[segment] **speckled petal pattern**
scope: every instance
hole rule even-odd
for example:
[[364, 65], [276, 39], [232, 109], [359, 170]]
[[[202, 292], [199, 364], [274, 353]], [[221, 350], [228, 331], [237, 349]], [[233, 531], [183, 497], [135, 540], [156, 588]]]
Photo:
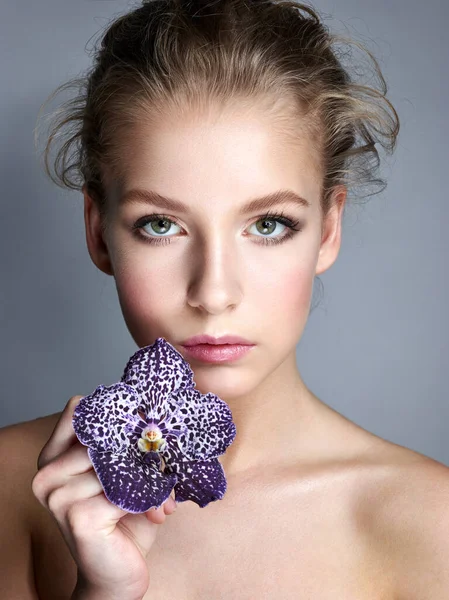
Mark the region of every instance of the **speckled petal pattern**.
[[160, 507], [168, 498], [177, 480], [177, 476], [173, 474], [166, 474], [159, 470], [158, 460], [137, 460], [134, 452], [130, 448], [119, 454], [98, 452], [90, 447], [88, 453], [93, 466], [103, 488], [106, 498], [121, 509], [131, 513], [142, 513], [154, 507]]
[[215, 458], [223, 454], [236, 437], [236, 427], [232, 420], [232, 414], [228, 405], [216, 395], [209, 393], [204, 395], [194, 389], [178, 390], [172, 393], [171, 398], [182, 395], [188, 397], [188, 409], [183, 422], [187, 425], [187, 431], [179, 436], [178, 445], [187, 460], [205, 460]]
[[72, 420], [74, 430], [80, 442], [100, 452], [119, 452], [130, 444], [127, 432], [134, 429], [133, 424], [137, 416], [135, 412], [139, 404], [139, 400], [133, 388], [120, 382], [109, 386], [99, 385], [93, 393], [81, 399], [75, 409]]
[[189, 364], [179, 352], [168, 342], [163, 338], [157, 338], [153, 344], [139, 349], [129, 360], [125, 368], [121, 381], [128, 384], [134, 388], [144, 404], [152, 408], [156, 413], [161, 411], [164, 407], [164, 402], [173, 391], [179, 388], [189, 388], [195, 385], [193, 378], [194, 374]]
[[80, 442], [88, 447], [88, 454], [98, 478], [109, 501], [130, 513], [140, 513], [154, 507], [160, 507], [168, 498], [174, 488], [176, 501], [191, 500], [202, 507], [223, 497], [227, 485], [224, 471], [217, 458], [225, 452], [236, 436], [236, 429], [229, 406], [217, 396], [211, 393], [203, 394], [196, 389], [190, 365], [176, 349], [163, 338], [157, 338], [153, 345], [142, 347], [129, 359], [120, 382], [107, 386], [99, 385], [92, 394], [82, 398], [75, 409], [72, 421], [74, 430]]
[[205, 507], [208, 503], [222, 499], [227, 489], [227, 484], [224, 471], [222, 466], [218, 459], [213, 459], [206, 461], [199, 461], [183, 462], [177, 465], [172, 464], [166, 468], [165, 472], [167, 472], [178, 475], [178, 481], [175, 487], [175, 498], [176, 502], [182, 502], [190, 500], [198, 504], [201, 508]]
[[[141, 406], [142, 412], [144, 412], [148, 422], [151, 418], [158, 422], [160, 428], [165, 431], [169, 431], [178, 437], [183, 432], [187, 431], [187, 426], [184, 422], [184, 416], [190, 412], [186, 406], [186, 398], [182, 393], [177, 397], [170, 396], [165, 400], [163, 405], [158, 405], [157, 409], [152, 409], [146, 402], [142, 401]], [[140, 420], [136, 424], [141, 427], [145, 424]]]

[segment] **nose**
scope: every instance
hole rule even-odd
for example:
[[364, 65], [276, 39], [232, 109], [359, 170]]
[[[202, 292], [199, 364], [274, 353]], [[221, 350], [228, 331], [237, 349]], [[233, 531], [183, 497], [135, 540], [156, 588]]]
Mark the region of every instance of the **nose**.
[[205, 312], [216, 315], [226, 311], [229, 307], [233, 308], [240, 303], [242, 295], [239, 273], [239, 262], [237, 252], [228, 239], [214, 234], [208, 243], [204, 242], [194, 252], [191, 263], [192, 267], [190, 284], [188, 290], [187, 301], [190, 306], [203, 309]]

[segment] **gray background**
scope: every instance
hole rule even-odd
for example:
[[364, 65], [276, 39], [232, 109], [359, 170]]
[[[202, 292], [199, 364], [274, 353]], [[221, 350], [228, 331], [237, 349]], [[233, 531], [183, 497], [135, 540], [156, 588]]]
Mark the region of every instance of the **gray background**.
[[[373, 433], [449, 464], [449, 412], [447, 399], [449, 279], [448, 275], [449, 237], [446, 232], [449, 214], [446, 186], [449, 130], [447, 112], [449, 38], [447, 34], [449, 3], [429, 0], [425, 17], [420, 2], [407, 0], [319, 0], [314, 4], [333, 31], [344, 31], [368, 46], [379, 60], [390, 90], [389, 96], [400, 116], [402, 128], [396, 153], [383, 165], [381, 173], [388, 181], [388, 188], [361, 208], [350, 209], [345, 217], [341, 254], [334, 266], [320, 277], [324, 285], [324, 296], [310, 317], [297, 350], [298, 365], [307, 385], [326, 403]], [[97, 385], [117, 382], [130, 355], [137, 349], [124, 323], [112, 278], [98, 271], [89, 258], [85, 241], [82, 194], [60, 189], [45, 177], [32, 140], [39, 107], [57, 86], [90, 66], [90, 39], [113, 18], [137, 4], [120, 0], [79, 1], [45, 0], [2, 0], [0, 26], [1, 111], [0, 128], [1, 235], [0, 239], [1, 427], [62, 410], [70, 396], [91, 393]], [[46, 113], [65, 99], [64, 93], [46, 108]], [[320, 298], [317, 285], [314, 302]]]

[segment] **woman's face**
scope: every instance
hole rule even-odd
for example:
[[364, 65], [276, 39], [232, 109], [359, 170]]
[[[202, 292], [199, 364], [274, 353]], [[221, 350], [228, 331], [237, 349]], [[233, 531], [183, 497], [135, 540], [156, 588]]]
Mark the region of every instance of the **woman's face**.
[[[147, 128], [141, 122], [132, 132], [124, 147], [133, 149], [123, 154], [123, 181], [111, 184], [109, 191], [109, 228], [106, 240], [108, 267], [100, 257], [97, 222], [94, 216], [95, 208], [85, 194], [89, 252], [98, 267], [114, 276], [120, 303], [128, 329], [140, 348], [153, 343], [157, 337], [164, 337], [187, 359], [182, 342], [193, 335], [205, 333], [215, 336], [237, 334], [257, 345], [250, 353], [235, 362], [210, 365], [188, 358], [195, 375], [196, 388], [213, 392], [224, 398], [245, 395], [276, 370], [294, 368], [296, 346], [303, 332], [309, 312], [315, 275], [326, 270], [335, 259], [339, 250], [340, 210], [329, 224], [323, 244], [319, 201], [321, 177], [314, 163], [308, 140], [294, 148], [269, 126], [269, 119], [252, 111], [250, 117], [233, 113], [223, 114], [217, 119], [177, 122], [173, 119]], [[251, 200], [287, 189], [310, 204], [288, 201], [273, 205], [269, 210], [291, 221], [296, 231], [271, 216], [265, 219], [268, 209], [258, 208], [242, 213], [243, 207]], [[178, 201], [186, 206], [186, 210], [164, 208], [131, 194], [132, 190], [151, 191]]]

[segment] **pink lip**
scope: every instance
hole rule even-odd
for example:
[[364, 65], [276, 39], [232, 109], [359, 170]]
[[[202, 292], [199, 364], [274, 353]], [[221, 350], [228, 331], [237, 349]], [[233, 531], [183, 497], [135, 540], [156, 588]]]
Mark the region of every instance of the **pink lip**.
[[198, 344], [191, 346], [184, 346], [185, 350], [190, 357], [207, 363], [220, 363], [238, 360], [252, 350], [255, 345], [229, 344], [216, 345], [208, 344]]
[[180, 343], [185, 347], [189, 347], [194, 346], [199, 344], [218, 345], [223, 345], [227, 344], [232, 345], [237, 344], [243, 346], [251, 346], [255, 344], [241, 337], [233, 335], [227, 335], [219, 337], [218, 338], [204, 334], [205, 335], [200, 335], [194, 336]]

